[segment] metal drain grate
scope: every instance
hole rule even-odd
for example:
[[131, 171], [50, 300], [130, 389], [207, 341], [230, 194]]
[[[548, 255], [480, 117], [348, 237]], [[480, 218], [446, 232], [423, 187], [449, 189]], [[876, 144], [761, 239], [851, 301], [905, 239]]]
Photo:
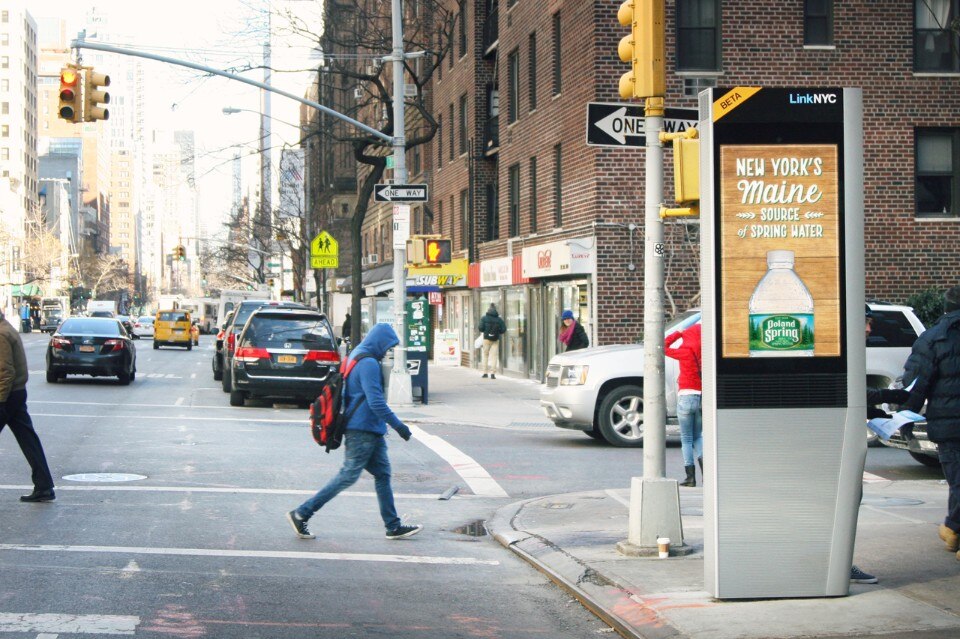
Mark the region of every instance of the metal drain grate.
[[551, 428], [555, 427], [553, 422], [521, 422], [515, 421], [508, 424], [508, 427], [527, 428]]

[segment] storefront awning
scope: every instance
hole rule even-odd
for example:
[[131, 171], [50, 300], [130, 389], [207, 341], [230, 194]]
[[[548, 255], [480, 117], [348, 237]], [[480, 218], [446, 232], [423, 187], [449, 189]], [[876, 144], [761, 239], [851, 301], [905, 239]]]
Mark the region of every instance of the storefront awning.
[[11, 297], [27, 297], [42, 296], [43, 294], [42, 289], [36, 284], [26, 284], [24, 285], [13, 285], [11, 293]]

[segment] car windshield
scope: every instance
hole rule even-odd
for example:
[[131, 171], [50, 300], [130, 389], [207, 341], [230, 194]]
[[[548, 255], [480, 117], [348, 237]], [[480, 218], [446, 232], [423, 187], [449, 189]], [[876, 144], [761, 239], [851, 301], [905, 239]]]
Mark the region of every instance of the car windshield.
[[178, 312], [160, 312], [158, 318], [156, 318], [160, 321], [171, 322], [184, 322], [188, 321], [186, 313]]
[[95, 311], [90, 313], [90, 317], [99, 318], [113, 318], [114, 314], [109, 311]]
[[871, 347], [902, 347], [911, 348], [917, 337], [915, 330], [903, 312], [892, 310], [890, 311], [871, 309], [872, 320], [871, 325], [871, 332], [867, 340], [867, 345]]
[[53, 309], [51, 310], [46, 310], [45, 312], [46, 316], [47, 316], [51, 318], [61, 317], [63, 312], [59, 309]]
[[107, 321], [85, 318], [72, 318], [67, 320], [60, 326], [59, 333], [69, 335], [83, 335], [116, 337], [121, 335], [119, 322], [113, 321]]
[[153, 324], [154, 322], [154, 318], [150, 316], [146, 316], [138, 318], [137, 322], [141, 324]]
[[[233, 329], [237, 331], [242, 330], [247, 321], [253, 313], [255, 311], [266, 306], [280, 308], [284, 307], [276, 303], [272, 303], [266, 300], [259, 303], [248, 304], [244, 303], [237, 307], [234, 317], [232, 321]], [[304, 308], [303, 306], [295, 304], [285, 306], [289, 308]]]
[[698, 308], [695, 310], [690, 310], [680, 313], [667, 323], [666, 333], [668, 334], [678, 330], [682, 330], [694, 324], [700, 320], [701, 312]]
[[287, 316], [259, 315], [252, 318], [244, 336], [243, 343], [260, 347], [291, 348], [313, 350], [335, 350], [331, 332], [326, 321], [318, 317], [295, 317]]

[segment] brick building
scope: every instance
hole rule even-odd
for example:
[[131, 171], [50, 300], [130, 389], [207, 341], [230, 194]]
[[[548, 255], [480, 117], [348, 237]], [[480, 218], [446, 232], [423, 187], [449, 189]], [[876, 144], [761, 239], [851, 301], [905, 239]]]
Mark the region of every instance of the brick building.
[[[444, 0], [449, 8], [462, 11], [454, 33], [453, 55], [447, 57], [431, 83], [433, 114], [441, 128], [422, 158], [422, 180], [430, 184], [430, 201], [424, 212], [434, 231], [452, 239], [459, 256], [471, 265], [467, 284], [444, 288], [441, 327], [459, 332], [463, 352], [471, 352], [479, 316], [494, 302], [509, 326], [500, 357], [506, 370], [538, 379], [555, 350], [559, 313], [568, 307], [582, 320], [594, 345], [637, 341], [643, 329], [644, 151], [586, 145], [586, 110], [589, 102], [619, 102], [618, 80], [628, 67], [617, 58], [617, 43], [629, 30], [617, 22], [618, 0]], [[760, 1], [666, 0], [666, 107], [697, 108], [697, 92], [709, 86], [803, 86], [862, 87], [864, 97], [867, 296], [900, 302], [924, 288], [954, 285], [960, 268], [960, 48], [957, 32], [948, 27], [960, 17], [960, 0]], [[699, 304], [699, 227], [697, 222], [666, 222], [666, 309], [671, 313]], [[666, 150], [665, 185], [672, 183], [671, 154]], [[670, 204], [673, 190], [661, 195]]]

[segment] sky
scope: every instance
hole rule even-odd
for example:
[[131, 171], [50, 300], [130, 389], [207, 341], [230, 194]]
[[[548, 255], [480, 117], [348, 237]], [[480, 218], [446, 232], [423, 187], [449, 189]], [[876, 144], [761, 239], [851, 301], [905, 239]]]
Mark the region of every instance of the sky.
[[[34, 18], [57, 17], [67, 20], [67, 39], [73, 39], [94, 8], [108, 25], [95, 39], [113, 45], [146, 51], [228, 71], [261, 65], [267, 30], [267, 9], [271, 9], [272, 84], [293, 94], [303, 96], [311, 76], [305, 72], [286, 72], [316, 67], [319, 62], [309, 37], [292, 34], [286, 14], [291, 11], [319, 35], [322, 0], [165, 0], [159, 3], [142, 0], [33, 0], [26, 3]], [[220, 77], [203, 77], [201, 72], [144, 59], [144, 73], [150, 84], [146, 122], [147, 128], [196, 131], [197, 171], [201, 210], [223, 215], [232, 200], [232, 158], [242, 145], [244, 192], [254, 192], [259, 162], [256, 155], [259, 137], [260, 89]], [[294, 145], [298, 140], [299, 103], [275, 94], [272, 99], [274, 175], [283, 143]], [[263, 71], [258, 69], [242, 75], [263, 82]], [[224, 115], [223, 107], [246, 109], [238, 114]]]

